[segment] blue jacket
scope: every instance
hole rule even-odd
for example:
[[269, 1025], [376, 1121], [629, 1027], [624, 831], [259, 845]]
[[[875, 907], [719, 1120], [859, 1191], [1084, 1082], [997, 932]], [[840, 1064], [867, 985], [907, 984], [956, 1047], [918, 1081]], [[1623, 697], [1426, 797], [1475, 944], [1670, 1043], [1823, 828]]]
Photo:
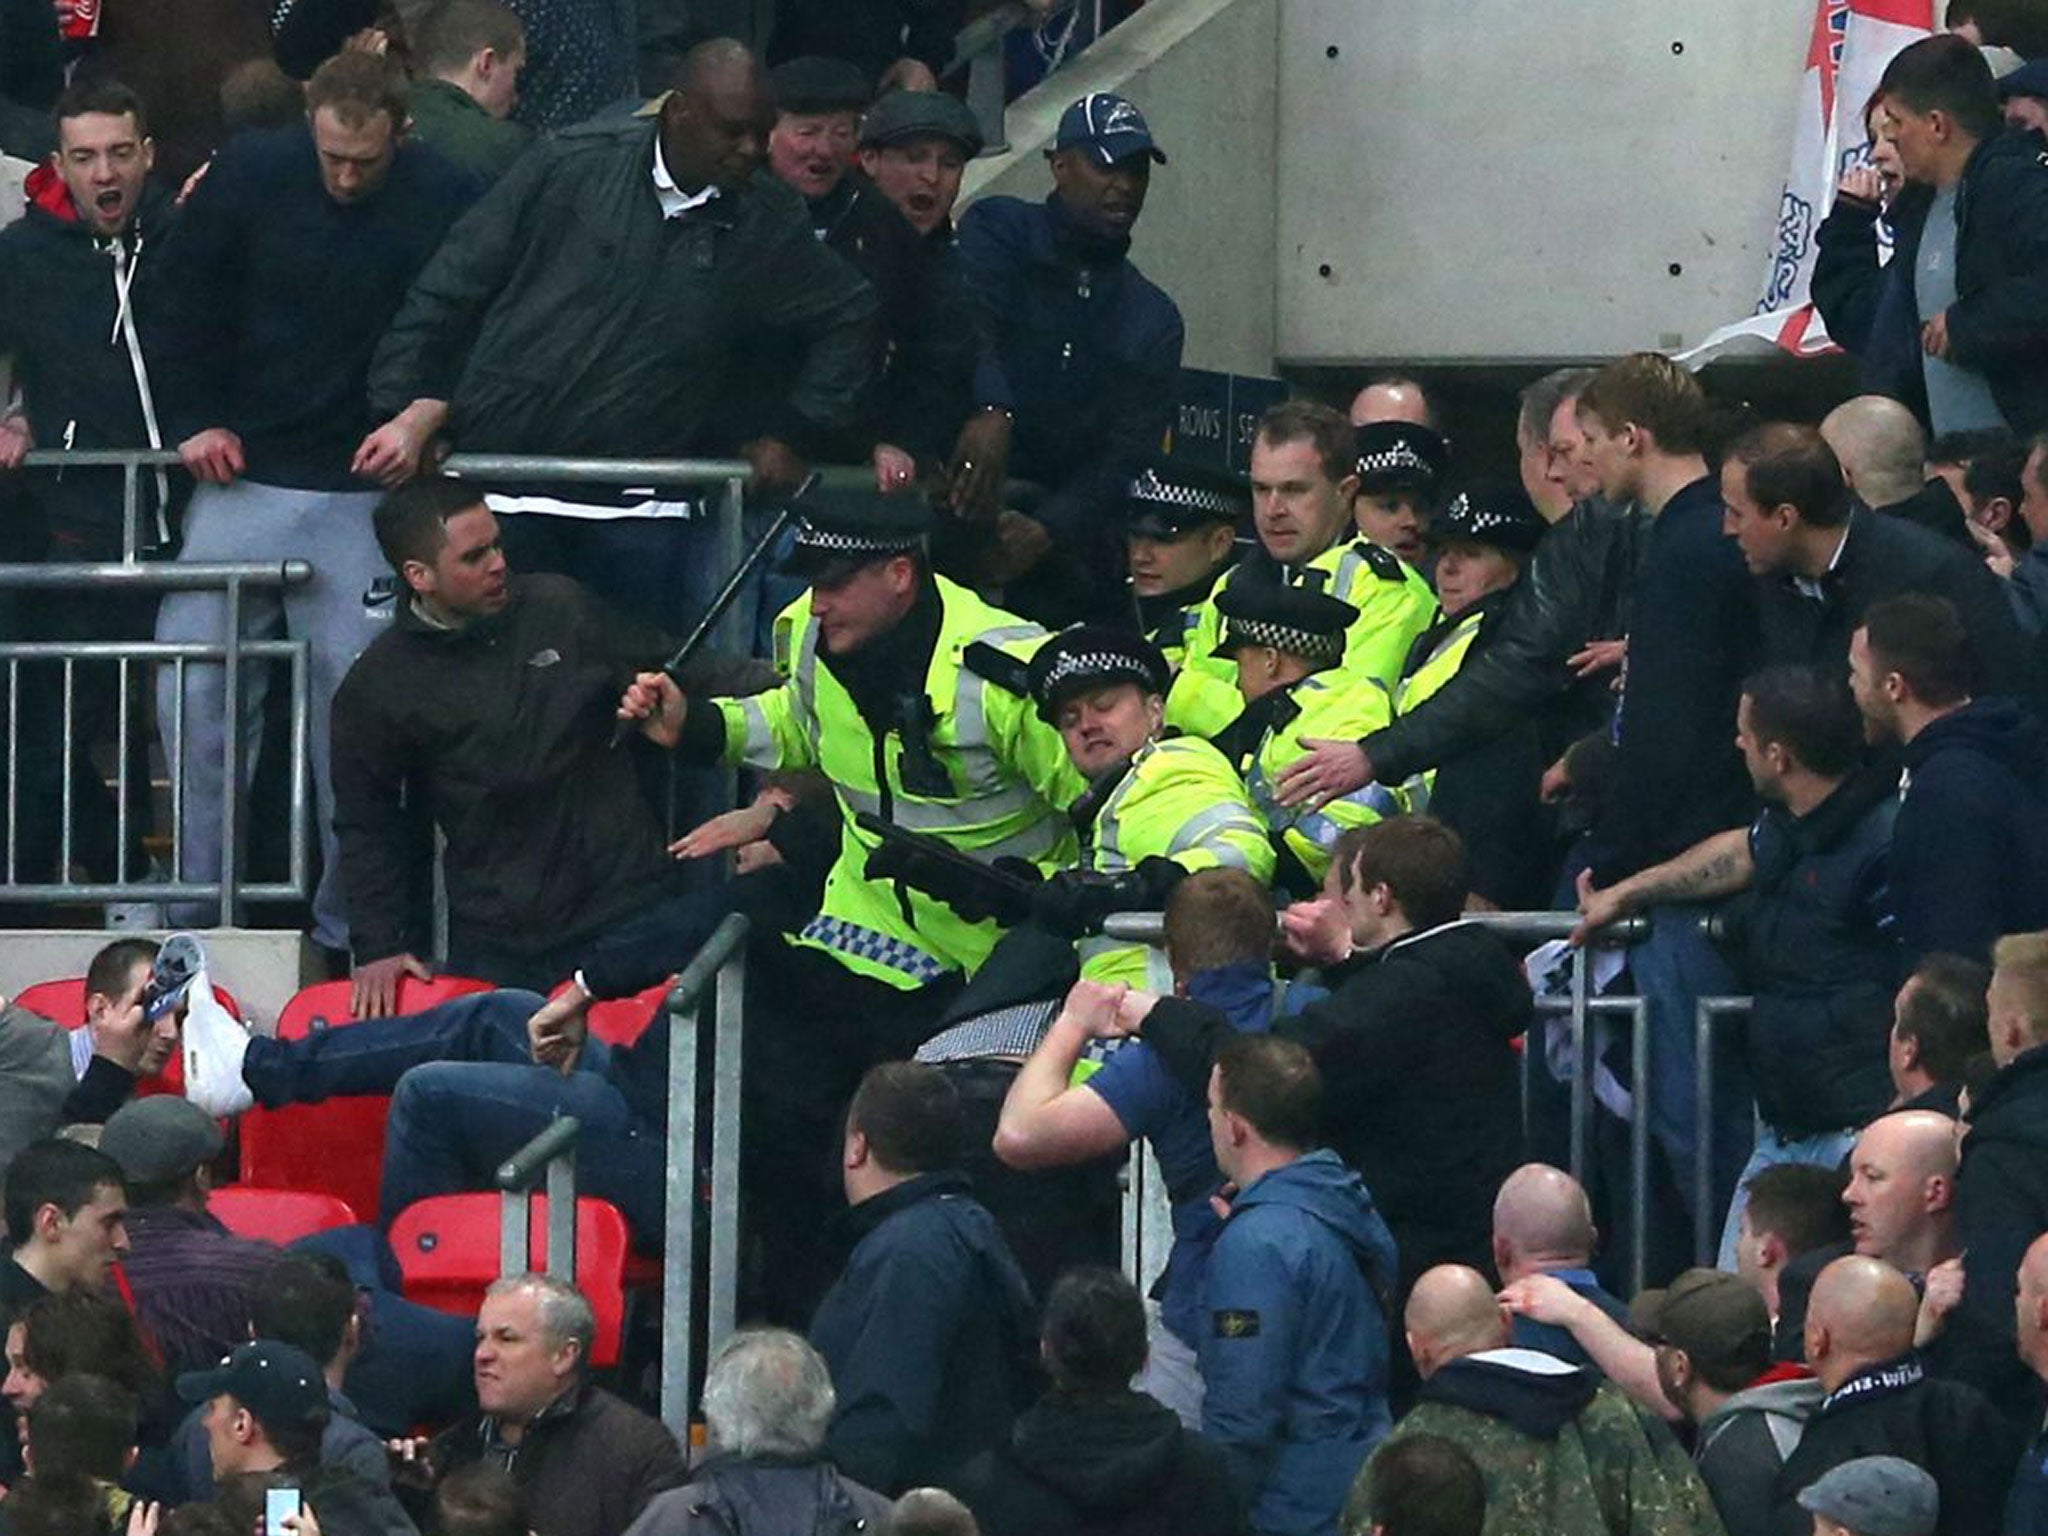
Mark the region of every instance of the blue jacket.
[[838, 1401], [825, 1446], [834, 1465], [857, 1482], [893, 1497], [911, 1487], [937, 1483], [968, 1460], [1004, 1440], [1027, 1393], [1019, 1376], [1035, 1345], [1033, 1303], [1024, 1277], [990, 1214], [969, 1196], [966, 1175], [950, 1170], [918, 1175], [845, 1213], [857, 1240], [844, 1270], [814, 1315], [809, 1338], [829, 1366]]
[[976, 382], [976, 400], [1015, 403], [1011, 475], [1042, 484], [1051, 492], [1032, 512], [1061, 540], [1097, 532], [1120, 507], [1127, 484], [1160, 446], [1173, 418], [1185, 332], [1178, 306], [1127, 259], [1128, 239], [1111, 239], [1078, 229], [1054, 193], [1037, 206], [1008, 196], [974, 202], [959, 221], [957, 250], [968, 290], [992, 336], [1003, 379], [992, 379], [986, 366]]
[[1262, 1536], [1334, 1536], [1347, 1494], [1361, 1464], [1391, 1425], [1387, 1396], [1390, 1349], [1388, 1309], [1398, 1267], [1393, 1240], [1359, 1177], [1332, 1152], [1320, 1149], [1263, 1176], [1238, 1196], [1211, 1253], [1208, 1286], [1210, 1321], [1198, 1348], [1206, 1389], [1202, 1431], [1224, 1448], [1235, 1481]]
[[2048, 739], [2019, 705], [2002, 698], [1978, 699], [1927, 725], [1903, 751], [1908, 778], [1894, 828], [1891, 858], [1891, 902], [1908, 962], [1941, 950], [1985, 959], [1998, 936], [2048, 928]]
[[[1199, 1346], [1205, 1315], [1203, 1297], [1209, 1252], [1221, 1224], [1208, 1200], [1223, 1181], [1214, 1159], [1206, 1102], [1177, 1081], [1149, 1045], [1136, 1039], [1114, 1052], [1085, 1085], [1102, 1097], [1131, 1137], [1145, 1136], [1152, 1142], [1171, 1203], [1174, 1239], [1167, 1266], [1156, 1290], [1164, 1326], [1191, 1347]], [[1265, 1032], [1274, 1012], [1276, 988], [1269, 966], [1241, 962], [1197, 973], [1188, 981], [1189, 998], [1223, 1013], [1233, 1031]]]

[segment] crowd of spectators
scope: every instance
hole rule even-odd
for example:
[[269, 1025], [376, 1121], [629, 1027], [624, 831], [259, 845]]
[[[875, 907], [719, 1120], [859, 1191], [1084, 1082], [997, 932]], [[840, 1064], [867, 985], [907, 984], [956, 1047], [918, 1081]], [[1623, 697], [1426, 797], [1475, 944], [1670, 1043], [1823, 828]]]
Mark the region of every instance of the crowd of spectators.
[[[305, 641], [320, 867], [311, 935], [353, 980], [353, 1020], [282, 1040], [234, 1016], [199, 938], [109, 943], [86, 976], [83, 1028], [0, 1009], [4, 1531], [11, 1536], [242, 1536], [290, 1495], [268, 1536], [643, 1536], [816, 1530], [1916, 1536], [2048, 1532], [2048, 653], [2047, 59], [1996, 82], [1978, 44], [2029, 38], [2005, 5], [1951, 6], [1953, 30], [1903, 48], [1865, 111], [1872, 142], [1822, 227], [1814, 297], [1865, 392], [1767, 421], [1649, 351], [1543, 376], [1519, 400], [1516, 482], [1480, 476], [1422, 381], [1376, 377], [1343, 410], [1297, 397], [1257, 418], [1241, 478], [1166, 451], [1185, 332], [1177, 304], [1130, 260], [1131, 233], [1169, 159], [1131, 99], [1092, 91], [1058, 119], [1046, 199], [957, 198], [983, 131], [934, 80], [958, 6], [784, 4], [765, 38], [745, 5], [635, 8], [440, 0], [390, 13], [298, 0], [275, 13], [277, 74], [236, 73], [236, 131], [178, 185], [156, 179], [151, 112], [41, 0], [3, 0], [0, 148], [53, 148], [0, 241], [0, 350], [13, 359], [0, 475], [33, 448], [175, 448], [124, 529], [119, 470], [29, 477], [51, 559], [305, 560], [310, 582], [238, 597], [244, 626]], [[671, 1168], [667, 1014], [623, 1044], [594, 1037], [592, 1006], [660, 984], [734, 911], [750, 917], [738, 1172], [741, 1318], [701, 1382], [702, 1448], [646, 1412], [639, 1374], [596, 1370], [593, 1306], [567, 1281], [507, 1274], [470, 1319], [408, 1301], [384, 1233], [417, 1200], [472, 1188], [554, 1117], [576, 1116], [578, 1181], [660, 1252]], [[285, 1248], [231, 1234], [211, 1205], [237, 1115], [345, 1095], [390, 1095], [378, 1211]], [[63, 698], [24, 683], [9, 860], [37, 877], [133, 867], [108, 785], [83, 764], [129, 712], [119, 677], [83, 666]], [[155, 711], [179, 801], [178, 876], [218, 880], [227, 761], [257, 761], [263, 669], [248, 668], [240, 759], [225, 750], [227, 668], [199, 656], [162, 673]], [[732, 588], [753, 654], [671, 653], [731, 577], [704, 486], [444, 477], [445, 453], [746, 462], [749, 562]], [[1565, 957], [1591, 991], [1632, 979], [1647, 1077], [1620, 1034], [1546, 1030], [1523, 959], [1488, 912], [1576, 908]], [[1171, 1205], [1171, 1255], [1148, 1296], [1118, 1269], [1118, 1170], [1141, 1141]], [[128, 595], [24, 609], [22, 634], [108, 641], [152, 632]], [[229, 605], [197, 588], [160, 604], [157, 640], [219, 645]], [[494, 989], [408, 1010], [408, 985], [441, 967]], [[743, 769], [744, 806], [714, 814], [719, 767]], [[1159, 913], [1156, 945], [1108, 920]]]

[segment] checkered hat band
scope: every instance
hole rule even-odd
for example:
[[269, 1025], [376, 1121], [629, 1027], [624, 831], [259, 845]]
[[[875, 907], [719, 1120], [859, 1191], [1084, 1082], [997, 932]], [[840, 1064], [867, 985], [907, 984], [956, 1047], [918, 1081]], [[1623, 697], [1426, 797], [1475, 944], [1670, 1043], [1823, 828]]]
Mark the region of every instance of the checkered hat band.
[[1048, 669], [1040, 685], [1041, 695], [1048, 698], [1069, 682], [1077, 679], [1087, 682], [1112, 679], [1132, 679], [1149, 688], [1157, 682], [1137, 658], [1118, 652], [1071, 652], [1059, 656]]
[[914, 535], [886, 535], [840, 532], [823, 529], [807, 521], [799, 524], [796, 539], [797, 546], [809, 550], [833, 554], [875, 554], [892, 553], [922, 547], [923, 537]]
[[1233, 644], [1268, 647], [1313, 661], [1332, 662], [1342, 660], [1345, 638], [1342, 632], [1333, 635], [1317, 634], [1295, 627], [1269, 621], [1229, 618], [1226, 624], [1226, 639]]
[[1522, 520], [1509, 513], [1490, 508], [1475, 508], [1466, 494], [1460, 493], [1445, 510], [1442, 520], [1450, 530], [1476, 536], [1503, 528], [1519, 528]]
[[1231, 498], [1218, 491], [1171, 483], [1148, 471], [1131, 482], [1126, 494], [1129, 502], [1197, 511], [1219, 518], [1235, 518], [1238, 514], [1238, 506]]
[[1401, 471], [1417, 471], [1427, 474], [1434, 473], [1430, 466], [1414, 448], [1404, 441], [1373, 453], [1361, 454], [1357, 461], [1356, 470], [1362, 476], [1385, 474]]

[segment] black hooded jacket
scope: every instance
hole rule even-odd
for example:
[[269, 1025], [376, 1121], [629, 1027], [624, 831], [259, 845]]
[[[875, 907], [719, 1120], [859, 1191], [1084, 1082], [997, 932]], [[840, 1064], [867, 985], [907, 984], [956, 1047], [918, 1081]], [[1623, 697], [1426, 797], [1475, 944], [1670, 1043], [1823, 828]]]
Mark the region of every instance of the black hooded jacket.
[[[1491, 1202], [1502, 1179], [1522, 1161], [1518, 1076], [1511, 1042], [1525, 1030], [1532, 1003], [1516, 957], [1499, 938], [1478, 926], [1455, 922], [1409, 934], [1334, 971], [1332, 995], [1274, 1023], [1274, 1032], [1311, 1049], [1324, 1076], [1326, 1142], [1363, 1178], [1400, 1249], [1403, 1290], [1425, 1269], [1449, 1261], [1484, 1267], [1490, 1260]], [[1144, 1036], [1190, 1093], [1204, 1094], [1214, 1051], [1231, 1032], [1223, 1015], [1183, 999], [1162, 999], [1145, 1023]]]
[[967, 1464], [951, 1486], [975, 1514], [983, 1536], [1215, 1536], [1231, 1536], [1245, 1529], [1242, 1511], [1216, 1446], [1184, 1428], [1176, 1415], [1144, 1394], [1122, 1391], [1110, 1394], [1052, 1393], [1020, 1416], [1007, 1443]]
[[2039, 725], [2016, 704], [2003, 698], [1977, 699], [1929, 723], [1905, 748], [1906, 785], [1894, 830], [1891, 857], [1892, 906], [1898, 920], [1902, 945], [1910, 961], [1943, 950], [1985, 960], [1998, 936], [2048, 928], [2048, 744]]
[[[150, 446], [130, 353], [119, 323], [119, 272], [111, 242], [98, 236], [78, 215], [62, 182], [45, 167], [31, 177], [26, 215], [0, 233], [0, 355], [12, 355], [35, 445], [44, 449], [146, 448]], [[52, 527], [85, 536], [89, 547], [65, 557], [88, 559], [118, 558], [123, 476], [121, 470], [72, 468], [36, 480], [37, 491]], [[140, 334], [162, 295], [161, 262], [174, 211], [169, 196], [149, 182], [122, 245], [128, 271], [128, 300]], [[153, 497], [153, 476], [140, 477], [139, 495]]]

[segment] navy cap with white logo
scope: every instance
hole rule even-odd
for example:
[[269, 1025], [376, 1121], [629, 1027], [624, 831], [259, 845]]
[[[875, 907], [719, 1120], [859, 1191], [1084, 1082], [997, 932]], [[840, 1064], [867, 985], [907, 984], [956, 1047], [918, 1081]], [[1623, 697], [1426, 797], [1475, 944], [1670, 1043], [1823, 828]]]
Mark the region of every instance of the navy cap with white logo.
[[1093, 152], [1100, 164], [1107, 167], [1142, 154], [1163, 165], [1167, 158], [1155, 143], [1145, 119], [1135, 104], [1124, 97], [1110, 92], [1094, 92], [1075, 101], [1064, 111], [1058, 126], [1055, 148], [1061, 150], [1084, 146]]

